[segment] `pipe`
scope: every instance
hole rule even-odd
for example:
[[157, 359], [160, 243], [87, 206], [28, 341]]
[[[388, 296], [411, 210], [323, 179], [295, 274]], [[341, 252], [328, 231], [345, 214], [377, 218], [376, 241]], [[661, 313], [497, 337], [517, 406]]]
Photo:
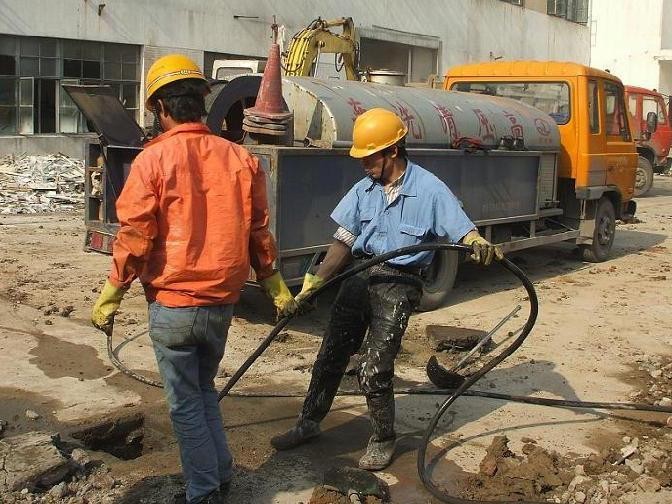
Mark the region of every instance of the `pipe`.
[[[396, 392], [421, 395], [450, 394], [437, 410], [425, 431], [422, 442], [418, 450], [417, 467], [419, 476], [427, 490], [439, 500], [451, 504], [505, 504], [512, 501], [478, 501], [462, 499], [445, 493], [432, 482], [425, 465], [426, 451], [434, 430], [440, 419], [459, 396], [484, 397], [558, 407], [605, 409], [618, 409], [672, 413], [672, 407], [665, 407], [639, 404], [572, 401], [508, 395], [468, 389], [490, 371], [518, 349], [532, 330], [538, 314], [538, 300], [533, 285], [527, 276], [512, 262], [505, 258], [498, 262], [519, 279], [527, 292], [530, 305], [530, 313], [519, 335], [504, 351], [490, 360], [454, 390], [420, 389], [407, 389]], [[309, 303], [326, 289], [343, 280], [375, 265], [389, 260], [395, 257], [424, 251], [453, 250], [470, 253], [473, 249], [464, 245], [451, 243], [429, 243], [399, 249], [373, 258], [357, 265], [326, 282], [303, 302]], [[219, 394], [218, 402], [228, 395], [243, 397], [295, 397], [297, 394], [275, 394], [231, 393], [233, 387], [255, 361], [266, 349], [293, 317], [293, 315], [281, 319], [255, 351], [232, 376]], [[112, 328], [106, 332], [108, 355], [113, 364], [123, 373], [146, 384], [162, 388], [160, 383], [140, 375], [126, 368], [115, 356], [112, 349]], [[514, 501], [519, 504], [543, 504], [536, 501]], [[349, 391], [339, 395], [356, 395]]]

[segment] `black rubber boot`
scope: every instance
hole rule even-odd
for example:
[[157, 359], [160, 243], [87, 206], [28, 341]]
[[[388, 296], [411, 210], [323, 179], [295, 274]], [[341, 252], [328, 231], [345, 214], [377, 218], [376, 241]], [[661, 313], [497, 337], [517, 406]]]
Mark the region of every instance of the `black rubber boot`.
[[299, 420], [295, 426], [286, 433], [275, 436], [271, 439], [271, 444], [275, 449], [280, 451], [292, 449], [306, 443], [320, 435], [321, 431], [318, 423], [310, 420]]
[[[195, 504], [222, 504], [222, 496], [219, 490], [216, 490], [206, 496], [201, 497], [198, 501], [191, 501]], [[186, 497], [185, 493], [180, 493], [175, 496], [174, 504], [187, 504]]]
[[372, 437], [369, 441], [366, 452], [360, 459], [358, 464], [360, 469], [372, 471], [382, 470], [383, 469], [390, 465], [395, 451], [395, 438], [384, 441], [377, 441]]

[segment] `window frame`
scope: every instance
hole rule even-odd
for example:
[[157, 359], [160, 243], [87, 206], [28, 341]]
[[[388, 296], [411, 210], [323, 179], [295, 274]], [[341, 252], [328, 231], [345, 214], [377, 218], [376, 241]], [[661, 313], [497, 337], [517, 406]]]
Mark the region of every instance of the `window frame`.
[[[620, 141], [628, 142], [632, 141], [632, 134], [626, 114], [628, 110], [625, 101], [625, 93], [623, 88], [616, 83], [609, 80], [603, 80], [603, 99], [601, 100], [604, 111], [604, 130], [607, 141], [613, 141], [617, 139]], [[611, 94], [609, 88], [613, 88], [616, 92], [616, 99], [620, 99], [620, 111], [622, 126], [618, 134], [614, 134], [610, 132], [610, 125], [607, 118], [608, 114], [608, 98]]]
[[[497, 85], [516, 84], [520, 85], [527, 84], [560, 84], [567, 89], [567, 98], [568, 114], [566, 120], [560, 122], [552, 115], [533, 105], [527, 104], [538, 109], [552, 117], [555, 123], [559, 126], [563, 126], [569, 124], [573, 116], [572, 112], [573, 102], [572, 89], [569, 81], [559, 80], [531, 80], [527, 81], [513, 80], [489, 81], [481, 80], [475, 80], [471, 81], [467, 80], [462, 80], [452, 83], [450, 91], [472, 92], [474, 91], [465, 91], [455, 88], [461, 84], [470, 84]], [[506, 98], [525, 103], [515, 98], [499, 95], [494, 95], [504, 98]]]
[[[600, 110], [600, 104], [599, 81], [596, 79], [588, 79], [587, 83], [588, 87], [588, 122], [591, 134], [592, 135], [600, 135], [602, 131], [602, 124]], [[593, 99], [594, 109], [591, 116], [590, 104]], [[597, 119], [597, 128], [595, 131], [593, 121], [595, 119]], [[595, 85], [593, 91], [590, 90], [591, 85]]]

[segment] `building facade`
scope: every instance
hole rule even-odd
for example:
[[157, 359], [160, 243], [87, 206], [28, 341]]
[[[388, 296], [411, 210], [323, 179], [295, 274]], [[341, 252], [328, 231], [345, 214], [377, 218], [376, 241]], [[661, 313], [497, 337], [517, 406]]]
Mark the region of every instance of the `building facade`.
[[592, 0], [590, 20], [591, 36], [591, 66], [608, 70], [619, 77], [625, 84], [658, 90], [667, 95], [672, 94], [672, 29], [672, 0], [642, 0], [635, 2], [604, 0]]
[[[187, 53], [210, 73], [215, 59], [265, 59], [271, 39], [271, 22], [280, 25], [280, 45], [286, 47], [293, 35], [318, 16], [324, 19], [352, 16], [359, 38], [361, 67], [390, 69], [405, 74], [406, 82], [426, 82], [431, 75], [441, 76], [451, 65], [493, 59], [553, 59], [589, 63], [590, 29], [585, 25], [588, 0], [425, 0], [421, 3], [393, 0], [362, 3], [350, 0], [320, 4], [307, 0], [230, 0], [222, 3], [209, 0], [117, 0], [113, 2], [102, 0], [0, 0], [0, 154], [22, 151], [79, 153], [78, 144], [89, 129], [61, 85], [71, 83], [110, 85], [127, 109], [142, 124], [149, 124], [143, 105], [143, 79], [148, 68], [158, 57], [174, 52]], [[319, 78], [338, 78], [334, 55], [322, 55], [316, 71]]]

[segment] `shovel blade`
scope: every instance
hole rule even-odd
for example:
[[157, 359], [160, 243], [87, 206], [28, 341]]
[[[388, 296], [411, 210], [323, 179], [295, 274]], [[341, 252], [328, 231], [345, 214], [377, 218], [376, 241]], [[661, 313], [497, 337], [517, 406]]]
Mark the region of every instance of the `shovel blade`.
[[428, 360], [426, 367], [426, 372], [428, 377], [433, 384], [439, 388], [444, 389], [456, 389], [465, 381], [465, 377], [455, 372], [448, 370], [439, 363], [435, 355]]

